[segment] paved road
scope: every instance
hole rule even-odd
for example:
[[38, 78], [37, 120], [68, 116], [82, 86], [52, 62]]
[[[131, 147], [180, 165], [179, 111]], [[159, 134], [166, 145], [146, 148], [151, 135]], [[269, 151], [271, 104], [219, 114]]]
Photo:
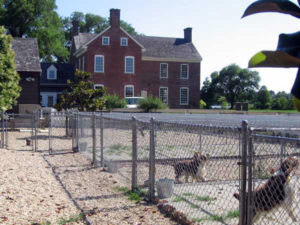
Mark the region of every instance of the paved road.
[[208, 125], [213, 126], [227, 126], [240, 127], [243, 120], [247, 120], [250, 126], [258, 128], [300, 128], [300, 114], [272, 115], [260, 115], [230, 114], [179, 114], [169, 113], [171, 114], [163, 113], [121, 113], [113, 112], [111, 113], [107, 113], [104, 115], [116, 118], [130, 119], [133, 116], [140, 120], [149, 120], [153, 117], [158, 120], [173, 122], [187, 123]]

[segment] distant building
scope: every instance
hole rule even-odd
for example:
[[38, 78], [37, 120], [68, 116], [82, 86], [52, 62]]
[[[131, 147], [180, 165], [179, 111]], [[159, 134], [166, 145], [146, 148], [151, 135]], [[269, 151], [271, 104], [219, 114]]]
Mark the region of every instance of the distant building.
[[69, 80], [74, 80], [75, 68], [76, 67], [72, 64], [64, 63], [41, 63], [41, 67], [42, 71], [40, 83], [40, 94], [41, 106], [46, 107], [53, 107], [59, 101], [60, 97], [64, 90], [68, 90], [69, 86], [67, 82]]
[[17, 113], [21, 113], [30, 112], [35, 109], [40, 108], [40, 102], [39, 98], [40, 94], [40, 77], [41, 71], [37, 40], [34, 38], [13, 38], [12, 49], [15, 53], [15, 59], [16, 67], [17, 71], [21, 78], [19, 83], [22, 88], [21, 94], [18, 100], [18, 104], [10, 111]]
[[74, 34], [70, 54], [70, 63], [76, 65], [76, 68], [92, 73], [92, 80], [95, 84], [95, 88], [107, 87], [109, 93], [116, 93], [122, 98], [126, 97], [139, 96], [145, 97], [149, 95], [157, 96], [171, 108], [199, 108], [200, 94], [200, 71], [202, 58], [195, 47], [192, 42], [192, 28], [188, 28], [184, 29], [184, 38], [175, 38], [144, 36], [143, 35], [133, 36], [129, 35], [124, 29], [120, 27], [120, 10], [116, 9], [110, 9], [110, 26], [99, 34], [79, 33], [78, 23], [73, 23]]

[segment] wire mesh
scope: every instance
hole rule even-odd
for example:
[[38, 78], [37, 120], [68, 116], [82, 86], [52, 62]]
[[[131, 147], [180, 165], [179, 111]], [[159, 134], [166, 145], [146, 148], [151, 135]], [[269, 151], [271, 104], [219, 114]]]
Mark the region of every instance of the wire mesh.
[[148, 195], [150, 183], [149, 175], [149, 171], [150, 141], [150, 124], [149, 122], [137, 121], [137, 130], [136, 128], [137, 136], [137, 187], [147, 195]]
[[104, 116], [103, 121], [104, 126], [103, 143], [103, 150], [104, 164], [107, 168], [109, 172], [118, 174], [122, 181], [127, 184], [131, 184], [132, 174], [132, 120], [125, 120], [115, 119]]
[[67, 152], [72, 151], [72, 129], [70, 129], [71, 124], [73, 116], [68, 112], [52, 112], [49, 116], [45, 117], [43, 122], [45, 122], [49, 130], [49, 153], [51, 154]]
[[10, 113], [12, 114], [5, 114], [4, 123], [4, 134], [5, 138], [4, 142], [7, 149], [16, 150], [32, 150], [32, 131], [34, 124], [32, 120], [32, 115], [30, 114], [16, 114]]
[[85, 114], [79, 113], [77, 119], [77, 133], [78, 151], [82, 153], [84, 156], [91, 160], [93, 159], [93, 115], [91, 114]]
[[297, 218], [300, 212], [299, 203], [300, 199], [297, 193], [298, 192], [299, 178], [300, 172], [298, 168], [298, 163], [300, 152], [300, 139], [296, 138], [292, 138], [275, 135], [271, 132], [274, 136], [269, 136], [264, 131], [264, 134], [254, 134], [253, 149], [253, 154], [252, 185], [253, 189], [252, 193], [253, 211], [250, 211], [253, 224], [299, 224], [298, 219]]
[[[239, 167], [238, 167], [240, 139], [240, 129], [234, 128], [210, 127], [176, 123], [164, 122], [156, 122], [155, 164], [156, 172], [156, 189], [158, 197], [164, 199], [178, 210], [188, 216], [191, 220], [208, 224], [222, 223], [229, 224], [233, 224], [238, 222], [238, 210], [239, 202], [232, 197], [234, 192], [237, 192], [239, 187]], [[163, 186], [166, 180], [174, 185]]]

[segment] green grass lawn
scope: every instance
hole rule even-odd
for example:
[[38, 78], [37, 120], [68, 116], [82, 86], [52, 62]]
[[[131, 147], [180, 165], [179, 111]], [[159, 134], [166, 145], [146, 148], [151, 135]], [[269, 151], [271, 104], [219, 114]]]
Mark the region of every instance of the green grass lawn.
[[249, 112], [258, 112], [273, 113], [300, 113], [296, 110], [275, 110], [267, 109], [263, 110], [253, 109], [249, 109]]

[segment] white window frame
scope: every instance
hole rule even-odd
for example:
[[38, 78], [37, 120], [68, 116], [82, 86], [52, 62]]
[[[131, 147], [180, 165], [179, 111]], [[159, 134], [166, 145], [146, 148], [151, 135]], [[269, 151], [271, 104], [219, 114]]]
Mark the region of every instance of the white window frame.
[[57, 94], [59, 93], [55, 92], [41, 92], [40, 94], [42, 97], [41, 102], [42, 100], [42, 106], [44, 107], [48, 107], [48, 97], [53, 97], [53, 104], [54, 106], [57, 102]]
[[[160, 63], [160, 78], [168, 78], [168, 63]], [[162, 76], [162, 65], [166, 65], [167, 66], [166, 71], [167, 69], [166, 73], [166, 76]]]
[[[134, 85], [125, 85], [124, 88], [124, 95], [125, 99], [127, 97], [134, 97]], [[133, 95], [131, 96], [126, 96], [126, 88], [132, 88]]]
[[[160, 87], [159, 90], [159, 98], [162, 102], [166, 104], [168, 104], [168, 87]], [[162, 99], [161, 93], [161, 89], [166, 89], [167, 91], [166, 100], [167, 98], [166, 102], [163, 102]]]
[[[57, 80], [57, 68], [53, 65], [52, 65], [48, 67], [47, 72], [47, 80]], [[50, 71], [54, 71], [54, 74], [55, 78], [50, 78]]]
[[[135, 57], [133, 56], [125, 56], [125, 63], [124, 61], [125, 65], [125, 69], [124, 67], [125, 71], [124, 70], [125, 74], [134, 74], [135, 72]], [[127, 65], [126, 60], [128, 59], [133, 59], [133, 67], [132, 70], [134, 71], [127, 71]]]
[[[95, 55], [94, 60], [94, 72], [97, 73], [104, 73], [104, 64], [105, 66], [104, 59], [104, 55]], [[101, 58], [103, 58], [103, 70], [102, 71], [98, 71], [96, 70], [97, 68], [96, 64], [96, 60], [98, 57]]]
[[[128, 38], [126, 37], [121, 37], [120, 40], [120, 46], [128, 46]], [[123, 44], [123, 41], [125, 41], [125, 44]]]
[[[189, 64], [180, 64], [180, 79], [189, 79]], [[187, 73], [185, 78], [182, 73], [183, 72], [182, 68], [183, 66], [187, 66]]]
[[102, 84], [94, 84], [94, 89], [97, 90], [98, 88], [97, 87], [105, 88], [104, 87], [104, 85]]
[[[102, 36], [102, 45], [104, 45], [109, 46], [110, 44], [110, 38], [107, 36]], [[105, 40], [107, 40], [107, 43], [105, 43]]]
[[[189, 88], [187, 87], [181, 87], [180, 90], [180, 97], [179, 95], [180, 99], [180, 105], [189, 105]], [[183, 90], [187, 90], [187, 98], [186, 96], [187, 102], [182, 102], [182, 92]]]

